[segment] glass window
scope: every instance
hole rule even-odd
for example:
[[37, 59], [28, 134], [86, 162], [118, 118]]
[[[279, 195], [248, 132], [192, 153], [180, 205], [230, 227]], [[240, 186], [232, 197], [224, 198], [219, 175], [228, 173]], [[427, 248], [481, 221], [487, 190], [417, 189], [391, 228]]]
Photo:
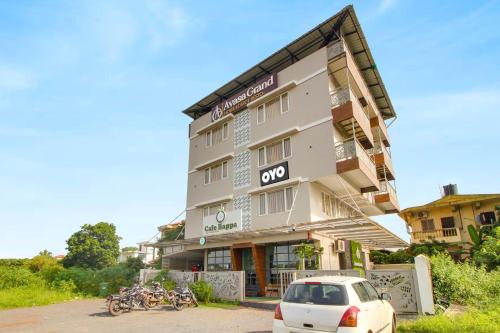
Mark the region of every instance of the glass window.
[[449, 216], [451, 217], [445, 217], [441, 218], [441, 225], [443, 229], [451, 228], [455, 228], [455, 225], [453, 216]]
[[272, 120], [277, 118], [280, 114], [281, 113], [280, 106], [280, 101], [279, 97], [278, 97], [265, 104], [265, 115], [266, 121]]
[[265, 110], [264, 105], [260, 105], [257, 110], [257, 124], [260, 124], [264, 122], [265, 120]]
[[291, 156], [291, 149], [290, 138], [287, 138], [283, 140], [284, 152], [284, 157], [286, 158]]
[[228, 176], [228, 163], [227, 161], [222, 163], [222, 178], [227, 178]]
[[221, 175], [222, 169], [221, 165], [216, 165], [218, 166], [211, 167], [210, 170], [210, 179], [212, 183], [220, 180], [221, 179]]
[[278, 191], [268, 192], [267, 195], [267, 204], [268, 214], [272, 214], [282, 212], [286, 211], [285, 210], [284, 190], [276, 190]]
[[479, 214], [479, 220], [482, 226], [483, 225], [491, 225], [495, 223], [496, 221], [495, 215], [494, 211], [490, 211], [488, 212], [483, 212]]
[[228, 123], [224, 123], [223, 126], [223, 139], [227, 139], [228, 135]]
[[263, 147], [259, 149], [258, 154], [258, 165], [259, 167], [264, 165], [266, 164], [265, 159], [265, 148]]
[[376, 290], [369, 282], [365, 281], [364, 280], [363, 284], [370, 298], [370, 300], [374, 301], [375, 300], [379, 300], [379, 296], [377, 291]]
[[266, 197], [265, 193], [263, 193], [259, 195], [259, 201], [260, 205], [259, 214], [261, 215], [265, 215], [266, 213]]
[[277, 141], [279, 142], [276, 142], [266, 146], [266, 160], [267, 164], [270, 164], [279, 161], [283, 159], [283, 154], [282, 141]]
[[210, 135], [212, 135], [211, 131], [208, 131], [206, 134], [206, 146], [211, 146], [212, 140], [211, 141], [212, 136]]
[[203, 215], [204, 217], [209, 216], [209, 207], [204, 207], [203, 210]]
[[431, 231], [435, 230], [434, 223], [433, 219], [428, 219], [426, 220], [421, 220], [422, 231]]
[[357, 282], [359, 283], [355, 283], [352, 285], [361, 302], [366, 302], [370, 301], [370, 296], [365, 288], [361, 282]]
[[209, 249], [207, 255], [208, 256], [207, 263], [207, 271], [218, 271], [231, 270], [231, 259], [230, 252], [229, 248], [219, 248], [215, 249]]
[[291, 210], [292, 208], [294, 198], [293, 189], [294, 188], [290, 187], [285, 189], [286, 193], [285, 192], [286, 198], [286, 210]]
[[219, 144], [222, 140], [222, 128], [220, 125], [212, 130], [212, 145]]
[[344, 286], [332, 284], [291, 284], [283, 298], [283, 302], [306, 304], [335, 305], [343, 306], [348, 304], [346, 291]]
[[289, 108], [289, 103], [288, 94], [286, 93], [282, 95], [281, 96], [281, 113], [285, 113], [288, 112]]
[[210, 168], [209, 168], [205, 169], [204, 183], [205, 185], [210, 183]]

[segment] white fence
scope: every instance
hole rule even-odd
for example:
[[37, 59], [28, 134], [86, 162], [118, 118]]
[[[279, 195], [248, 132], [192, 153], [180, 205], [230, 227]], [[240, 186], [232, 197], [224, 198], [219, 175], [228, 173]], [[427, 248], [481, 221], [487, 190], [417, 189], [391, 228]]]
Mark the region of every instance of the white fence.
[[[183, 287], [187, 286], [191, 283], [203, 280], [212, 285], [213, 291], [213, 297], [226, 300], [237, 300], [241, 301], [244, 299], [245, 291], [245, 286], [244, 271], [231, 271], [209, 272], [185, 272], [172, 270], [168, 272], [168, 277], [175, 282], [178, 287]], [[161, 270], [143, 269], [140, 273], [141, 282], [144, 283], [156, 277]]]

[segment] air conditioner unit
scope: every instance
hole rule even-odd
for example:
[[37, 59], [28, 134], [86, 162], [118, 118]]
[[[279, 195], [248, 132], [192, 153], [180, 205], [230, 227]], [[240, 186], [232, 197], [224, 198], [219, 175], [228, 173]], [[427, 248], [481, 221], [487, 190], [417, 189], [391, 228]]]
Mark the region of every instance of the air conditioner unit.
[[420, 219], [427, 218], [428, 216], [428, 212], [426, 211], [421, 211], [417, 213], [417, 217]]
[[336, 240], [334, 243], [334, 251], [337, 252], [341, 253], [345, 252], [345, 244], [344, 240]]

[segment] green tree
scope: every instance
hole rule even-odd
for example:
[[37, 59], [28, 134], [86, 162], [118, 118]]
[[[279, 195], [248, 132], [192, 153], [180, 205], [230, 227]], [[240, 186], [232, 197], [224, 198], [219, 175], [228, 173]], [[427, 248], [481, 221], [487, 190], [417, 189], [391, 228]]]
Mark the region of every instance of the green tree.
[[128, 257], [125, 263], [125, 266], [135, 272], [139, 272], [141, 268], [142, 269], [145, 268], [145, 265], [141, 259], [137, 257]]
[[493, 231], [486, 235], [479, 246], [474, 249], [473, 255], [473, 259], [476, 265], [481, 266], [485, 266], [488, 271], [494, 270], [495, 268], [500, 267], [500, 225], [491, 230]]
[[138, 248], [137, 247], [129, 246], [127, 247], [122, 248], [122, 252], [134, 252], [138, 250]]
[[43, 250], [36, 256], [31, 259], [28, 263], [28, 268], [33, 272], [39, 272], [47, 268], [51, 267], [58, 266], [58, 264], [57, 260], [53, 257], [52, 258], [52, 253], [46, 250]]
[[78, 267], [100, 269], [117, 264], [117, 259], [120, 253], [119, 240], [121, 239], [116, 233], [116, 227], [112, 224], [105, 222], [100, 222], [94, 225], [86, 224], [82, 226], [80, 230], [73, 234], [67, 241], [67, 247], [68, 253], [63, 261], [64, 267], [70, 267], [74, 266]]

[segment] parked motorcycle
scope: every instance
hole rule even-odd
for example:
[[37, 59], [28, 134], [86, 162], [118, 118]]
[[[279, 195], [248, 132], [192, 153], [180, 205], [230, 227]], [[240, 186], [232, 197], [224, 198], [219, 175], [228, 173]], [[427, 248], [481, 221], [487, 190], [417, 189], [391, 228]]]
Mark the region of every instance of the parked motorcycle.
[[160, 282], [152, 282], [152, 288], [148, 294], [148, 306], [153, 308], [166, 301], [170, 305], [176, 310], [178, 311], [182, 310], [182, 305], [179, 301], [179, 298], [174, 291], [167, 292], [162, 286]]
[[131, 288], [120, 288], [118, 295], [109, 295], [106, 300], [108, 304], [108, 310], [111, 315], [115, 316], [119, 315], [125, 311], [130, 311], [142, 307], [146, 312], [149, 308], [148, 300], [149, 296], [149, 290], [137, 283]]
[[191, 289], [187, 287], [183, 288], [177, 288], [174, 290], [179, 303], [183, 306], [185, 305], [198, 307], [198, 302], [195, 295]]

